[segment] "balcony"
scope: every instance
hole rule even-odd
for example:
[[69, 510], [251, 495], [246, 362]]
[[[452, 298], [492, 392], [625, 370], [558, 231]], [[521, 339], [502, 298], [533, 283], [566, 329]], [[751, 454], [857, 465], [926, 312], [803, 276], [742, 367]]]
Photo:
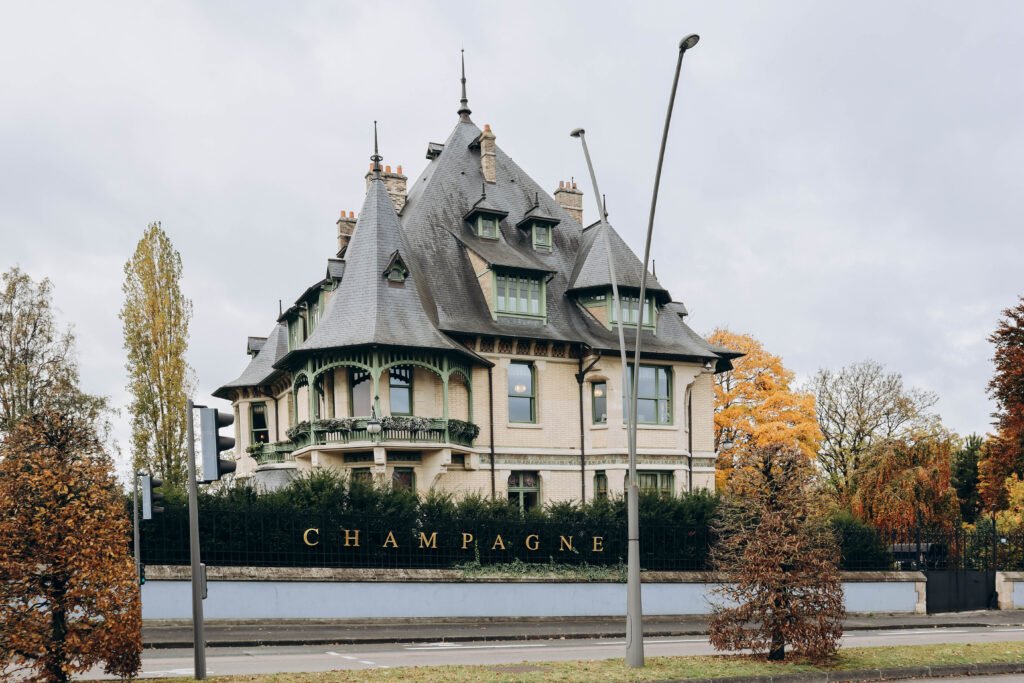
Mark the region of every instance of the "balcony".
[[[480, 429], [472, 423], [454, 419], [403, 417], [381, 417], [381, 432], [372, 436], [367, 430], [368, 418], [346, 418], [318, 420], [313, 425], [314, 445], [324, 446], [358, 444], [371, 446], [383, 442], [400, 442], [430, 444], [449, 444], [471, 447]], [[289, 441], [249, 446], [247, 450], [259, 465], [287, 462], [294, 460], [293, 452], [311, 445], [309, 422], [302, 422], [288, 430]]]

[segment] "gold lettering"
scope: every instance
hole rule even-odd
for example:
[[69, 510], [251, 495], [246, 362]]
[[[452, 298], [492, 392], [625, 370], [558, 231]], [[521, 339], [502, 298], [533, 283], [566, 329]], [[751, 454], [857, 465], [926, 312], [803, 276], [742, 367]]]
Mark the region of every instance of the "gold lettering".
[[[528, 550], [534, 551], [538, 549], [539, 545], [539, 538], [537, 534], [532, 534], [526, 537], [526, 546]], [[531, 544], [531, 539], [534, 539], [532, 546]]]
[[500, 546], [501, 550], [506, 550], [505, 546], [501, 538], [500, 534], [497, 535], [494, 543], [492, 546], [492, 550], [493, 550]]
[[345, 537], [344, 544], [345, 548], [350, 546], [350, 543], [354, 547], [359, 547], [359, 530], [352, 530], [344, 529]]
[[560, 552], [566, 549], [566, 548], [570, 551], [574, 551], [572, 543], [573, 536], [569, 536], [567, 541], [565, 536], [560, 536], [560, 546], [559, 550]]
[[603, 537], [595, 536], [593, 538], [593, 552], [603, 552]]
[[428, 539], [424, 532], [420, 532], [420, 548], [437, 548], [437, 532], [433, 532]]
[[463, 542], [462, 543], [462, 549], [467, 549], [468, 544], [472, 542], [474, 538], [472, 534], [463, 532], [462, 535]]
[[[319, 530], [315, 528], [310, 528], [305, 531], [303, 535], [303, 540], [307, 546], [314, 546], [318, 545], [319, 541]], [[316, 542], [310, 542], [309, 537], [310, 533], [314, 533], [318, 536]]]
[[386, 539], [382, 547], [388, 547], [389, 543], [391, 544], [391, 547], [397, 548], [398, 546], [392, 531], [389, 531]]

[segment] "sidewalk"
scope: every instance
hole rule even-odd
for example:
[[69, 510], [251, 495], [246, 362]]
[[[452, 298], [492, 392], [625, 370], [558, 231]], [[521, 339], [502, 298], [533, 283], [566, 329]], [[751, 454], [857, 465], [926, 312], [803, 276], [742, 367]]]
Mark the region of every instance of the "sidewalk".
[[[625, 617], [613, 618], [545, 619], [493, 619], [475, 618], [438, 620], [320, 621], [316, 620], [236, 621], [207, 620], [205, 634], [208, 647], [235, 647], [380, 643], [438, 642], [590, 638], [623, 638], [625, 634]], [[894, 614], [852, 615], [846, 622], [846, 630], [875, 630], [967, 627], [1024, 626], [1024, 610], [951, 613], [932, 615]], [[146, 648], [188, 648], [192, 643], [191, 621], [143, 622], [143, 641]], [[706, 618], [701, 616], [647, 617], [644, 622], [644, 632], [647, 637], [705, 635], [707, 631]]]

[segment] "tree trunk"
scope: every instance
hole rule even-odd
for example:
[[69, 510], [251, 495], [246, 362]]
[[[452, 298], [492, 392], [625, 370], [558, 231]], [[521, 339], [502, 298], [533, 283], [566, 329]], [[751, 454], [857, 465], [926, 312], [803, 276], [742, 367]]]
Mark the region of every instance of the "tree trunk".
[[785, 656], [785, 639], [780, 629], [774, 629], [772, 635], [772, 643], [769, 651], [768, 658], [769, 661], [783, 661]]
[[47, 659], [48, 682], [53, 683], [65, 683], [69, 680], [65, 666], [67, 658], [66, 646], [67, 622], [64, 602], [66, 589], [65, 582], [61, 580], [55, 580], [51, 596], [51, 650]]

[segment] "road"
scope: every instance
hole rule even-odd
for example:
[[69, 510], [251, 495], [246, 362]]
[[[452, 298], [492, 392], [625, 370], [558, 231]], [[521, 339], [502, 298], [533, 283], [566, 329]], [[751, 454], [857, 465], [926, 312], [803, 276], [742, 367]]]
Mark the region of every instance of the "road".
[[[537, 641], [382, 644], [207, 649], [207, 667], [209, 675], [284, 673], [442, 665], [476, 664], [493, 665], [541, 661], [618, 658], [624, 656], [624, 641], [607, 639]], [[842, 646], [847, 647], [971, 642], [1024, 641], [1024, 628], [1018, 627], [965, 628], [853, 631], [844, 636]], [[192, 650], [145, 650], [141, 678], [188, 676], [192, 674]], [[649, 656], [714, 654], [707, 637], [651, 638], [645, 640], [645, 652]], [[98, 669], [82, 677], [92, 679], [105, 678]], [[985, 679], [973, 677], [970, 683], [979, 683]], [[1004, 683], [1010, 679], [997, 677], [992, 679]], [[949, 683], [952, 679], [940, 679]]]

